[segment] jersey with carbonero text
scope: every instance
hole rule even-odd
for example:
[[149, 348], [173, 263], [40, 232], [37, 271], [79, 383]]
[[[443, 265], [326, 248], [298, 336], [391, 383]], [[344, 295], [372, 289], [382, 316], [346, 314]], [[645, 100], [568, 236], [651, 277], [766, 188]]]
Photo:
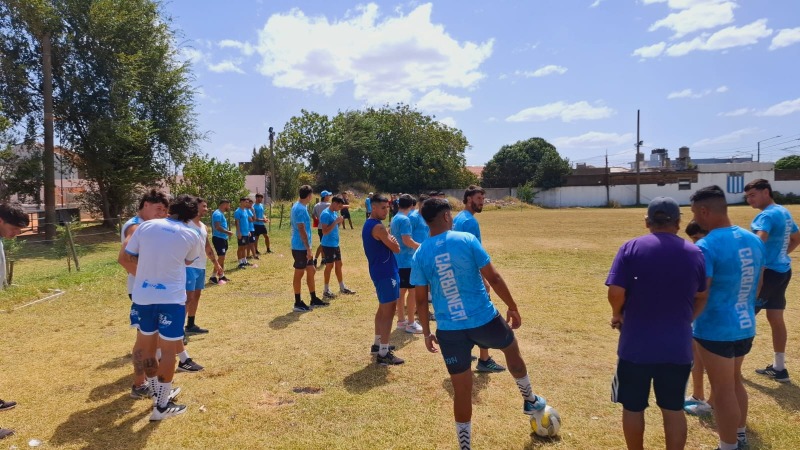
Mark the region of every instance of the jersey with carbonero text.
[[480, 270], [490, 263], [490, 258], [475, 236], [465, 232], [448, 231], [427, 239], [417, 250], [412, 259], [411, 284], [418, 286], [428, 285], [431, 293], [433, 306], [438, 330], [455, 330], [475, 328], [484, 325], [493, 319], [499, 313], [491, 301], [484, 285]]
[[791, 268], [791, 259], [787, 252], [791, 234], [798, 232], [798, 227], [795, 223], [790, 213], [785, 207], [775, 204], [771, 204], [756, 216], [751, 223], [751, 230], [755, 233], [759, 231], [767, 232], [768, 236], [765, 243], [766, 253], [766, 268], [781, 273], [787, 273]]

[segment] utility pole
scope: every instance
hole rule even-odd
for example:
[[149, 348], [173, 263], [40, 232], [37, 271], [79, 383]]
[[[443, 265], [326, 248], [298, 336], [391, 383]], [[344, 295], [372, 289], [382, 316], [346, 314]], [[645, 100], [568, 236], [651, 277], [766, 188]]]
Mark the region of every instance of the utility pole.
[[44, 105], [44, 143], [43, 160], [44, 182], [45, 227], [45, 238], [48, 242], [55, 238], [56, 230], [55, 185], [54, 130], [53, 94], [52, 81], [51, 36], [48, 32], [43, 32], [40, 38], [42, 50], [43, 75], [42, 86]]
[[607, 206], [610, 206], [610, 172], [608, 164], [608, 155], [607, 150], [606, 148], [605, 159], [605, 182], [607, 194]]
[[760, 146], [761, 142], [763, 142], [781, 137], [781, 135], [779, 135], [766, 139], [762, 140], [757, 142], [757, 162], [760, 162]]
[[270, 184], [271, 182], [270, 199], [272, 203], [277, 197], [277, 187], [275, 170], [275, 162], [274, 145], [275, 133], [273, 127], [269, 127], [270, 156]]
[[636, 206], [641, 205], [640, 190], [641, 179], [640, 178], [640, 147], [643, 143], [640, 139], [640, 110], [637, 110], [637, 122], [636, 157]]

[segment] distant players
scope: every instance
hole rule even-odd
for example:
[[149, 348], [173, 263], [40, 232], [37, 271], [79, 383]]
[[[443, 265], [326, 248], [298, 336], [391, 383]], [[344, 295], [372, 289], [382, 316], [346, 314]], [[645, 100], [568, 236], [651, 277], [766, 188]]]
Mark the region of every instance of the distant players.
[[763, 369], [756, 369], [757, 373], [768, 376], [779, 382], [790, 382], [790, 377], [785, 365], [785, 352], [787, 340], [787, 330], [784, 318], [784, 312], [786, 305], [786, 290], [792, 277], [790, 253], [800, 244], [800, 233], [789, 211], [773, 201], [771, 184], [766, 179], [756, 179], [745, 186], [745, 199], [750, 206], [761, 211], [752, 221], [751, 229], [764, 242], [766, 249], [766, 262], [762, 285], [756, 307], [757, 312], [764, 309], [771, 328], [774, 357], [773, 363], [768, 365]]
[[755, 333], [755, 302], [765, 261], [765, 247], [760, 238], [750, 232], [732, 224], [728, 216], [725, 192], [718, 186], [709, 186], [696, 191], [690, 198], [695, 222], [702, 228], [709, 231], [708, 235], [697, 243], [704, 253], [709, 291], [707, 306], [694, 322], [694, 339], [700, 346], [700, 353], [708, 375], [713, 397], [713, 410], [719, 436], [719, 450], [733, 450], [746, 445], [746, 423], [748, 408], [748, 396], [742, 380], [741, 369], [744, 358], [750, 351]]
[[397, 304], [397, 329], [404, 329], [407, 333], [418, 334], [422, 332], [420, 324], [415, 320], [416, 306], [414, 295], [414, 286], [410, 283], [411, 262], [414, 251], [420, 246], [412, 237], [412, 225], [408, 216], [413, 206], [414, 199], [408, 194], [402, 194], [398, 200], [399, 212], [392, 218], [390, 226], [391, 233], [400, 246], [400, 251], [396, 256], [400, 279], [400, 294]]
[[264, 197], [261, 193], [255, 195], [256, 203], [252, 206], [255, 213], [254, 231], [253, 234], [256, 239], [255, 246], [256, 250], [256, 254], [261, 254], [258, 250], [258, 237], [263, 235], [266, 248], [266, 253], [271, 253], [270, 240], [266, 224], [271, 221], [265, 217], [265, 212], [263, 202]]
[[[341, 211], [341, 216], [344, 218], [342, 219], [347, 220], [352, 230], [353, 226], [351, 217], [350, 210], [349, 211], [350, 206], [347, 192], [342, 192], [340, 195], [344, 202]], [[344, 221], [340, 224], [342, 228], [346, 229]]]
[[[322, 228], [319, 222], [320, 217], [323, 211], [324, 211], [329, 207], [332, 195], [332, 193], [324, 189], [320, 194], [321, 199], [312, 209], [312, 214], [313, 227], [316, 228], [320, 240], [320, 242], [323, 236]], [[322, 246], [319, 244], [313, 258], [315, 267], [319, 266], [318, 262], [319, 258], [322, 253]]]
[[[312, 198], [312, 188], [306, 184], [299, 188], [299, 199], [292, 207], [290, 215], [291, 235], [291, 246], [294, 263], [293, 287], [295, 300], [293, 311], [298, 312], [306, 312], [311, 311], [311, 307], [324, 307], [330, 304], [318, 298], [315, 291], [315, 267], [313, 259], [312, 246], [311, 221], [307, 208]], [[301, 300], [301, 282], [305, 275], [311, 298], [310, 306]]]
[[375, 338], [371, 350], [371, 354], [377, 354], [376, 363], [383, 366], [404, 364], [404, 360], [396, 356], [393, 351], [395, 346], [389, 346], [389, 341], [392, 323], [399, 294], [400, 279], [395, 254], [401, 250], [394, 236], [390, 235], [382, 223], [389, 213], [389, 199], [379, 194], [374, 194], [371, 199], [372, 213], [363, 226], [362, 233], [363, 248], [369, 264], [369, 273], [375, 287], [379, 304], [375, 317]]
[[[199, 257], [198, 233], [185, 224], [199, 213], [196, 198], [186, 195], [181, 195], [170, 203], [168, 218], [154, 219], [141, 224], [130, 238], [124, 250], [120, 252], [119, 261], [130, 273], [136, 273], [130, 317], [132, 326], [137, 328], [137, 341], [133, 351], [134, 361], [144, 367], [150, 385], [156, 393], [157, 400], [150, 418], [153, 422], [186, 412], [186, 406], [174, 404], [170, 398], [172, 380], [175, 372], [175, 346], [168, 344], [181, 341], [184, 334], [186, 267]], [[160, 338], [162, 342], [160, 362], [156, 357], [156, 349]]]
[[230, 209], [230, 200], [222, 199], [219, 203], [218, 208], [212, 215], [211, 223], [212, 233], [212, 244], [217, 255], [220, 268], [220, 271], [212, 275], [209, 280], [213, 284], [224, 284], [229, 281], [224, 274], [224, 266], [226, 255], [228, 248], [228, 239], [234, 233], [228, 229], [227, 219], [225, 215]]
[[[541, 414], [546, 406], [545, 399], [534, 394], [527, 371], [512, 329], [520, 328], [522, 321], [515, 302], [503, 279], [491, 263], [490, 258], [475, 236], [468, 233], [452, 231], [451, 206], [446, 200], [434, 198], [425, 201], [420, 212], [430, 227], [430, 236], [413, 255], [411, 283], [416, 286], [416, 302], [420, 311], [428, 311], [428, 290], [432, 291], [433, 306], [437, 321], [436, 335], [431, 334], [428, 317], [424, 314], [420, 316], [426, 348], [433, 353], [439, 351], [434, 344], [438, 343], [453, 386], [453, 405], [457, 436], [461, 450], [470, 450], [471, 444], [472, 389], [473, 375], [470, 370], [472, 349], [474, 345], [499, 349], [504, 353], [511, 373], [523, 398], [523, 413], [530, 415]], [[484, 277], [508, 308], [505, 321], [490, 300], [483, 282]]]
[[332, 269], [335, 269], [336, 276], [338, 281], [341, 294], [352, 295], [356, 292], [347, 288], [343, 281], [341, 251], [339, 245], [339, 232], [338, 225], [345, 219], [337, 213], [341, 210], [344, 200], [338, 195], [333, 197], [329, 207], [322, 212], [320, 218], [320, 229], [323, 234], [320, 245], [323, 250], [323, 264], [325, 264], [324, 277], [324, 285], [323, 298], [330, 299], [335, 298], [335, 294], [330, 291], [329, 285]]
[[365, 200], [364, 205], [365, 203], [366, 216], [367, 220], [370, 216], [372, 211], [371, 204], [371, 197], [373, 196], [373, 192], [369, 192]]

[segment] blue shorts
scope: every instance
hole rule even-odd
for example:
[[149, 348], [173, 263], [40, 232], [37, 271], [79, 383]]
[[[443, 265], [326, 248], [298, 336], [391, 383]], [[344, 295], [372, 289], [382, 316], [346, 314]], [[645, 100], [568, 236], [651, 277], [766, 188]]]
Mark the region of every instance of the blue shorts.
[[400, 293], [400, 280], [398, 274], [394, 274], [394, 276], [390, 278], [386, 278], [379, 280], [373, 280], [376, 290], [379, 303], [383, 304], [393, 302], [399, 299]]
[[186, 285], [185, 290], [190, 291], [203, 290], [205, 283], [205, 277], [206, 269], [192, 268], [194, 267], [186, 267]]
[[130, 313], [130, 317], [131, 327], [137, 328], [143, 335], [151, 335], [158, 333], [162, 339], [170, 341], [175, 341], [183, 339], [184, 335], [184, 323], [186, 311], [185, 305], [179, 304], [163, 304], [143, 305], [132, 303]]

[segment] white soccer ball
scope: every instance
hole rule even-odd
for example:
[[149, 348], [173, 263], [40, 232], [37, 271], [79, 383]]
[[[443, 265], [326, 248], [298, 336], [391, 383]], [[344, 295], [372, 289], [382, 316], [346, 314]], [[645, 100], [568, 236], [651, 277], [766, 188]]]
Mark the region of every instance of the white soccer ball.
[[543, 412], [532, 415], [530, 420], [531, 428], [536, 435], [543, 437], [553, 437], [557, 435], [560, 429], [561, 421], [560, 415], [556, 409], [548, 405], [545, 407]]

